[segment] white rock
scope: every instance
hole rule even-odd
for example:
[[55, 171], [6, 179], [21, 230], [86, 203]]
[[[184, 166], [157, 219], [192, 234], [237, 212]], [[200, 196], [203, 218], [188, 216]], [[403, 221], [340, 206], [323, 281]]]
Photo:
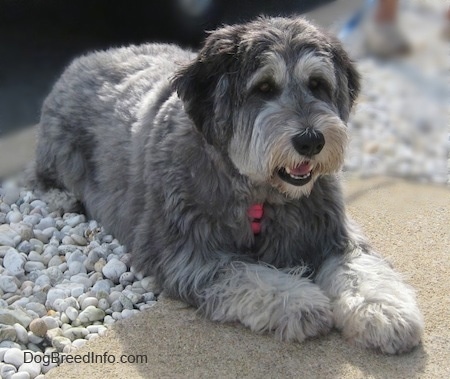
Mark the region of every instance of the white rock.
[[41, 253], [43, 252], [44, 244], [43, 242], [38, 239], [34, 238], [31, 238], [29, 242], [30, 242], [33, 248], [36, 252]]
[[3, 378], [10, 378], [13, 374], [17, 372], [17, 368], [13, 365], [9, 364], [0, 364], [0, 377]]
[[16, 348], [22, 350], [22, 346], [19, 344], [15, 342], [8, 340], [4, 340], [0, 342], [0, 348], [7, 347], [11, 349], [12, 348]]
[[97, 307], [98, 303], [98, 299], [94, 297], [87, 297], [82, 301], [81, 305], [81, 309], [84, 310], [89, 306], [92, 306]]
[[89, 306], [79, 314], [79, 319], [81, 323], [85, 323], [102, 320], [105, 316], [105, 312], [103, 310], [91, 305], [92, 306]]
[[79, 348], [83, 346], [87, 343], [87, 340], [85, 339], [76, 339], [72, 342], [72, 346], [77, 347], [75, 348]]
[[24, 223], [19, 223], [17, 224], [11, 224], [10, 226], [15, 232], [19, 234], [23, 242], [26, 242], [31, 245], [28, 241], [33, 238], [33, 232], [32, 227]]
[[118, 283], [119, 281], [120, 276], [127, 271], [127, 268], [125, 264], [117, 259], [118, 258], [113, 258], [103, 267], [102, 272], [106, 278], [111, 279], [114, 283]]
[[50, 238], [49, 236], [42, 231], [38, 229], [34, 229], [33, 231], [34, 235], [36, 238], [37, 239], [43, 243], [48, 243]]
[[0, 348], [0, 362], [3, 362], [4, 360], [4, 355], [8, 349], [9, 348]]
[[73, 327], [68, 329], [63, 332], [63, 336], [70, 339], [72, 341], [74, 341], [76, 339], [83, 338], [89, 334], [89, 332], [86, 328], [82, 327]]
[[49, 260], [48, 265], [49, 267], [58, 266], [63, 262], [60, 256], [54, 256]]
[[56, 226], [56, 222], [54, 218], [50, 217], [44, 217], [46, 218], [42, 218], [36, 226], [36, 228], [42, 231], [50, 227], [54, 227]]
[[76, 245], [85, 246], [87, 245], [87, 241], [84, 237], [74, 234], [73, 234], [70, 236], [73, 241]]
[[139, 311], [135, 309], [125, 309], [121, 312], [122, 318], [123, 319], [125, 319], [133, 316], [139, 313]]
[[98, 304], [97, 307], [105, 311], [110, 307], [109, 301], [105, 298], [102, 298], [98, 300]]
[[12, 223], [19, 223], [23, 218], [21, 213], [17, 211], [12, 211], [8, 213], [7, 218], [7, 222]]
[[41, 373], [41, 364], [33, 361], [29, 363], [23, 363], [20, 367], [18, 371], [19, 372], [25, 372], [29, 374], [31, 379], [33, 379]]
[[28, 333], [26, 329], [20, 324], [18, 323], [16, 323], [13, 325], [16, 332], [16, 337], [17, 335], [18, 342], [25, 344], [29, 343], [28, 342]]
[[113, 284], [110, 279], [103, 279], [98, 281], [93, 285], [92, 289], [94, 292], [103, 291], [107, 292], [108, 294], [110, 291], [110, 289]]
[[13, 325], [16, 323], [18, 323], [27, 328], [30, 323], [32, 319], [27, 313], [19, 308], [9, 307], [7, 308], [0, 308], [0, 324]]
[[25, 307], [27, 310], [31, 310], [37, 313], [39, 316], [40, 317], [44, 316], [47, 312], [47, 311], [44, 305], [37, 302], [28, 302]]
[[32, 261], [27, 261], [24, 266], [25, 271], [28, 272], [44, 270], [45, 268], [45, 267], [44, 263], [40, 262]]
[[43, 316], [42, 319], [46, 325], [47, 327], [47, 329], [51, 329], [58, 328], [60, 325], [59, 321], [55, 318], [50, 316]]
[[131, 272], [127, 271], [129, 272], [125, 272], [120, 276], [119, 281], [119, 283], [123, 285], [127, 285], [133, 283], [134, 278], [135, 280], [135, 275]]
[[86, 267], [85, 267], [83, 263], [78, 261], [75, 261], [69, 264], [68, 265], [68, 270], [70, 275], [76, 275], [80, 273], [87, 273]]
[[[17, 187], [15, 188], [8, 188], [3, 198], [3, 202], [9, 205], [16, 203], [19, 199], [20, 197], [20, 192], [18, 188]], [[3, 186], [5, 187], [4, 183]]]
[[78, 317], [78, 311], [74, 307], [70, 306], [66, 308], [65, 313], [70, 320], [73, 321]]
[[66, 224], [73, 228], [78, 225], [78, 224], [83, 223], [86, 221], [84, 215], [76, 215], [66, 220]]
[[17, 250], [13, 248], [12, 248], [7, 251], [7, 252], [3, 260], [3, 267], [8, 270], [8, 272], [12, 274], [13, 275], [20, 275], [24, 273], [24, 270], [23, 270], [25, 262], [25, 258], [17, 252]]
[[48, 292], [47, 296], [47, 300], [46, 304], [47, 304], [51, 307], [52, 307], [55, 300], [58, 299], [64, 299], [68, 297], [68, 296], [64, 290], [57, 288], [51, 288]]
[[115, 323], [115, 319], [111, 316], [110, 315], [106, 315], [103, 321], [104, 324], [107, 325], [111, 325]]
[[14, 282], [14, 277], [4, 275], [6, 276], [0, 276], [0, 289], [4, 291], [2, 292], [9, 293], [15, 293], [18, 289], [18, 287], [15, 281]]
[[29, 373], [25, 371], [21, 371], [14, 374], [9, 378], [12, 379], [30, 379], [31, 377]]
[[[57, 361], [48, 361], [47, 363], [43, 362], [41, 362], [41, 368], [42, 374], [46, 374], [53, 368], [57, 367], [58, 365]], [[48, 353], [46, 352], [47, 355], [51, 356], [51, 354], [49, 351]], [[38, 379], [38, 377], [34, 378], [37, 379]], [[56, 352], [56, 349], [55, 350]]]
[[107, 332], [108, 328], [102, 325], [99, 325], [98, 331], [98, 335], [101, 336], [102, 336]]
[[146, 276], [148, 277], [144, 277], [140, 282], [142, 287], [148, 292], [155, 292], [155, 291], [157, 288], [157, 286], [155, 278], [151, 276]]
[[34, 344], [38, 344], [42, 343], [42, 342], [44, 338], [42, 337], [36, 336], [32, 331], [28, 332], [28, 338], [29, 342]]
[[57, 351], [61, 352], [63, 351], [65, 346], [70, 345], [71, 345], [71, 341], [69, 338], [62, 336], [57, 336], [52, 340], [52, 344], [57, 350]]
[[86, 336], [86, 339], [89, 341], [93, 340], [99, 337], [99, 335], [95, 333], [91, 334], [90, 334]]
[[39, 222], [41, 218], [39, 215], [27, 215], [23, 218], [23, 222], [32, 226], [34, 226], [39, 223]]
[[24, 363], [24, 356], [23, 351], [17, 348], [11, 348], [5, 352], [3, 360], [6, 364], [7, 363], [14, 365], [17, 369], [18, 368]]

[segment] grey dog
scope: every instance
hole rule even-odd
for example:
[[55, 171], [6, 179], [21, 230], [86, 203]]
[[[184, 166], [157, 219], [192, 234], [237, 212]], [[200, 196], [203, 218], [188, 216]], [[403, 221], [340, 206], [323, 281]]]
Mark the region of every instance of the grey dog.
[[120, 48], [91, 54], [75, 60], [61, 77], [44, 103], [40, 124], [36, 166], [36, 176], [41, 189], [57, 188], [60, 194], [69, 194], [83, 204], [89, 216], [98, 220], [132, 251], [134, 266], [146, 274], [154, 275], [166, 293], [195, 306], [210, 319], [225, 322], [238, 321], [257, 332], [273, 331], [281, 340], [301, 340], [328, 332], [335, 325], [346, 338], [362, 346], [391, 354], [407, 352], [420, 343], [424, 324], [413, 291], [389, 265], [375, 253], [346, 215], [338, 177], [344, 158], [348, 136], [346, 123], [359, 90], [359, 75], [338, 41], [301, 18], [262, 18], [248, 23], [223, 27], [211, 33], [198, 54], [172, 45], [150, 44]]

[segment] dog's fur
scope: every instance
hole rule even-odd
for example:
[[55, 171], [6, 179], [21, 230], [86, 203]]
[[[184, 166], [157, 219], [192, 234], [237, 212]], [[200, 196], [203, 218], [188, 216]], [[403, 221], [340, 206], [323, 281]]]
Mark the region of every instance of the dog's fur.
[[[261, 18], [250, 23], [224, 27], [210, 34], [198, 55], [172, 45], [150, 44], [98, 52], [75, 60], [57, 83], [43, 106], [37, 151], [36, 174], [40, 186], [69, 192], [82, 202], [89, 216], [99, 220], [132, 251], [135, 267], [155, 277], [167, 293], [196, 306], [211, 319], [221, 321], [239, 321], [256, 332], [272, 331], [283, 340], [301, 340], [328, 332], [335, 325], [346, 337], [364, 346], [392, 354], [408, 351], [420, 343], [423, 323], [413, 292], [383, 259], [375, 254], [346, 216], [337, 173], [343, 163], [347, 137], [346, 121], [359, 90], [359, 76], [340, 43], [300, 18]], [[297, 167], [306, 161], [312, 167], [311, 180], [303, 185], [289, 183], [279, 175], [280, 169]], [[320, 151], [302, 156], [292, 141], [307, 134], [314, 136], [321, 132], [325, 142]], [[254, 235], [246, 210], [255, 203], [264, 203], [261, 233]]]

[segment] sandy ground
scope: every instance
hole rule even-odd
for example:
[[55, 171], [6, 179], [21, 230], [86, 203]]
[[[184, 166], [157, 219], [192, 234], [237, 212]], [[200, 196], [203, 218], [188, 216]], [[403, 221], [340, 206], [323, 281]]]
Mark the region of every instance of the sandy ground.
[[122, 355], [145, 355], [148, 363], [140, 364], [120, 363], [64, 364], [50, 371], [48, 378], [143, 378], [211, 378], [381, 378], [450, 378], [450, 303], [448, 274], [450, 270], [450, 189], [444, 187], [414, 184], [385, 178], [364, 179], [347, 179], [345, 185], [349, 213], [360, 224], [372, 243], [407, 279], [409, 283], [417, 289], [418, 299], [425, 318], [426, 326], [422, 345], [409, 354], [398, 356], [385, 356], [350, 345], [336, 331], [325, 337], [300, 343], [280, 343], [269, 335], [256, 335], [239, 325], [219, 324], [201, 319], [193, 309], [173, 300], [163, 299], [154, 308], [135, 317], [118, 323], [104, 336], [90, 342], [76, 353], [83, 355], [89, 352], [113, 355], [118, 362]]

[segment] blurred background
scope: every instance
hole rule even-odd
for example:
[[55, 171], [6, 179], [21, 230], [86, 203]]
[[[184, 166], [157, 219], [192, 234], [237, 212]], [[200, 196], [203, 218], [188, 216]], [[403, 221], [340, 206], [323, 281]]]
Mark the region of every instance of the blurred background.
[[[399, 48], [399, 54], [383, 51], [384, 40], [378, 41], [385, 31], [373, 23], [382, 0], [171, 0], [145, 1], [71, 0], [0, 0], [0, 179], [20, 170], [32, 159], [34, 146], [34, 125], [38, 122], [41, 104], [66, 65], [76, 56], [97, 49], [151, 41], [170, 42], [197, 49], [207, 31], [223, 23], [243, 22], [261, 14], [272, 15], [302, 14], [309, 19], [339, 36], [351, 54], [363, 76], [362, 92], [349, 124], [352, 136], [345, 171], [361, 176], [384, 175], [399, 176], [417, 181], [437, 183], [449, 183], [449, 132], [450, 98], [449, 94], [450, 44], [443, 34], [446, 26], [446, 0], [423, 0], [395, 1], [397, 10], [395, 28], [407, 45], [407, 49]], [[395, 40], [388, 34], [386, 40]]]

